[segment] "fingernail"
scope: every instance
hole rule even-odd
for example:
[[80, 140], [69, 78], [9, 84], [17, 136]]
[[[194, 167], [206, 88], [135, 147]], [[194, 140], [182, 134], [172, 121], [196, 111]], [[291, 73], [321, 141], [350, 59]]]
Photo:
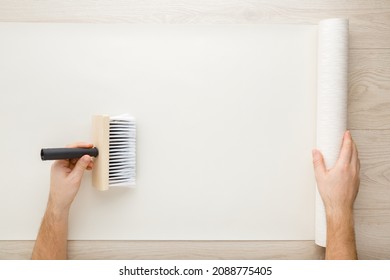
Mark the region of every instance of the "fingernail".
[[89, 163], [91, 161], [91, 157], [89, 155], [85, 155], [84, 157], [83, 155], [83, 159], [85, 163]]

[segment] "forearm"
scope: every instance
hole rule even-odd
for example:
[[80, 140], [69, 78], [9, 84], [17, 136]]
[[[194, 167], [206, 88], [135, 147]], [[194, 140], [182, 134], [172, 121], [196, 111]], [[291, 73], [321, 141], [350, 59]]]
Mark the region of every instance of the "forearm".
[[67, 246], [68, 224], [68, 211], [58, 211], [49, 201], [47, 209], [43, 218], [42, 222], [33, 251], [32, 255], [32, 259], [67, 259]]
[[336, 211], [331, 213], [327, 213], [327, 244], [325, 256], [326, 259], [357, 259], [356, 245], [355, 238], [354, 227], [353, 212], [351, 209], [346, 211]]

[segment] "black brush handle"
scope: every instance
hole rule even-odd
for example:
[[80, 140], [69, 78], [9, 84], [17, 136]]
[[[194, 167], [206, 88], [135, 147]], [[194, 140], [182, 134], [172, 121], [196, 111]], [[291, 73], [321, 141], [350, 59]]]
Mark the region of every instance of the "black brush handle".
[[95, 157], [99, 156], [98, 155], [98, 150], [95, 146], [95, 148], [51, 148], [41, 149], [41, 159], [44, 160], [52, 160], [71, 159], [75, 159], [80, 158], [84, 155], [89, 155]]

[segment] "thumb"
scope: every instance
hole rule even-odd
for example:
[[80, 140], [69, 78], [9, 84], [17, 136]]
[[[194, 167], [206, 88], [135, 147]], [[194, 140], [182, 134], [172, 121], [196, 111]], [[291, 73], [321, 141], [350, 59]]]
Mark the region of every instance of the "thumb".
[[325, 173], [326, 171], [326, 169], [323, 156], [321, 152], [318, 150], [314, 149], [312, 150], [313, 164], [314, 170], [316, 177]]
[[81, 178], [88, 165], [91, 161], [91, 157], [88, 155], [84, 155], [84, 156], [80, 158], [77, 162], [75, 166], [71, 172], [71, 175], [79, 180], [81, 180]]

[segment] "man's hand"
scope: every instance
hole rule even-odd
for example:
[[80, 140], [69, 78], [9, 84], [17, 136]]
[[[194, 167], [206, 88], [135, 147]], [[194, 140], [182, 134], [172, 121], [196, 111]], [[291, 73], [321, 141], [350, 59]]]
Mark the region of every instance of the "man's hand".
[[[55, 211], [67, 213], [80, 187], [81, 180], [85, 170], [91, 170], [93, 167], [93, 161], [89, 155], [84, 155], [82, 158], [69, 160], [58, 160], [54, 162], [51, 169], [50, 192], [48, 205], [54, 209]], [[69, 148], [92, 148], [93, 144], [83, 143], [77, 143], [67, 146]]]
[[[48, 203], [32, 254], [32, 259], [67, 259], [67, 254], [68, 217], [70, 207], [80, 187], [81, 180], [85, 170], [90, 170], [94, 167], [90, 155], [85, 155], [81, 158], [72, 160], [59, 160], [54, 162], [51, 170], [50, 191]], [[67, 146], [71, 148], [92, 148], [92, 144], [84, 143], [77, 143]]]
[[359, 177], [360, 163], [356, 146], [352, 139], [349, 130], [344, 135], [339, 158], [334, 167], [328, 170], [325, 166], [324, 160], [322, 154], [317, 150], [313, 150], [313, 163], [317, 185], [325, 206], [327, 213], [335, 213], [353, 209], [353, 205], [357, 195], [360, 181]]
[[327, 238], [326, 259], [357, 259], [354, 233], [353, 210], [353, 205], [357, 195], [360, 181], [359, 177], [360, 163], [356, 146], [352, 139], [350, 132], [348, 131], [344, 135], [340, 155], [335, 165], [330, 169], [326, 168], [322, 154], [317, 150], [313, 150], [313, 162], [316, 180], [319, 191], [325, 206], [327, 223]]

